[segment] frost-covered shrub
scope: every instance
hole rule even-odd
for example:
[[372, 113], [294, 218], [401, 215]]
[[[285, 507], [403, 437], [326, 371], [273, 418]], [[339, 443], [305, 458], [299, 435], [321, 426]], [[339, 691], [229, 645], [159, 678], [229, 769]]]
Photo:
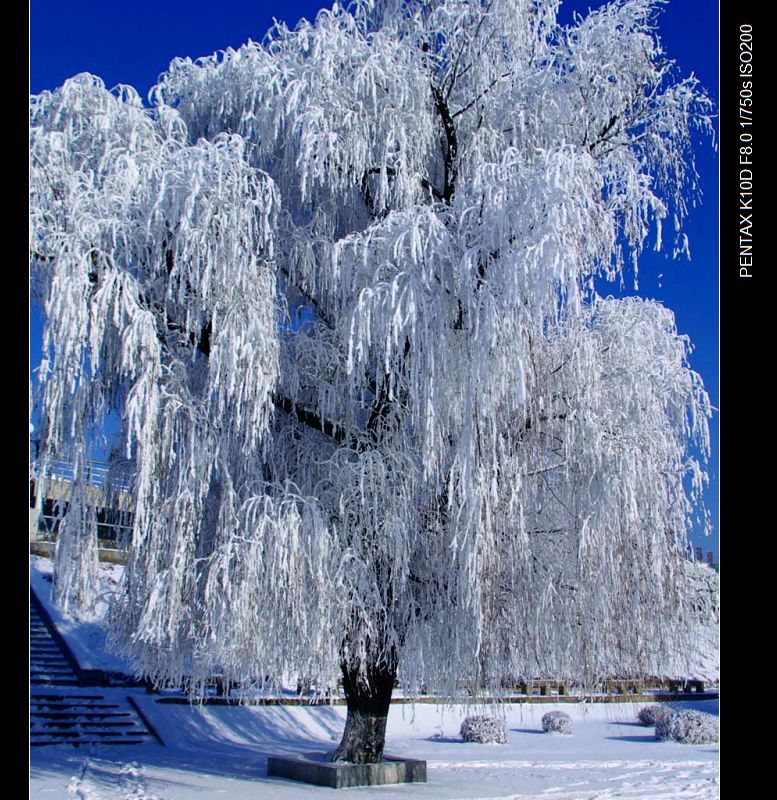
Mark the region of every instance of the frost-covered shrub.
[[461, 726], [460, 733], [464, 742], [491, 743], [496, 743], [501, 744], [506, 743], [506, 727], [503, 721], [489, 715], [478, 715], [468, 717], [464, 720]]
[[572, 726], [570, 716], [564, 712], [560, 711], [553, 711], [545, 714], [542, 718], [542, 727], [544, 732], [551, 733], [555, 733], [569, 735], [572, 733]]
[[656, 739], [664, 741], [670, 739], [681, 743], [692, 744], [704, 744], [717, 743], [719, 739], [719, 719], [712, 714], [689, 710], [667, 714], [657, 720], [655, 728]]
[[640, 723], [646, 726], [651, 726], [656, 725], [659, 720], [672, 713], [671, 709], [661, 704], [653, 704], [642, 707], [636, 715]]

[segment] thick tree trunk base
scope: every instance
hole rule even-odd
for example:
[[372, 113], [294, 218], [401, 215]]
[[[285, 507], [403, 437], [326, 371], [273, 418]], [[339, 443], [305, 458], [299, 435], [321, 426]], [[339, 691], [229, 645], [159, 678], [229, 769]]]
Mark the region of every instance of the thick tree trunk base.
[[341, 742], [332, 757], [332, 762], [346, 762], [358, 764], [378, 763], [381, 759], [384, 747], [387, 716], [380, 716], [349, 709], [344, 733]]
[[370, 666], [361, 673], [353, 667], [342, 663], [343, 685], [348, 709], [345, 728], [341, 742], [331, 758], [332, 762], [346, 762], [356, 764], [380, 763], [383, 754], [387, 719], [396, 673], [395, 663], [390, 665]]

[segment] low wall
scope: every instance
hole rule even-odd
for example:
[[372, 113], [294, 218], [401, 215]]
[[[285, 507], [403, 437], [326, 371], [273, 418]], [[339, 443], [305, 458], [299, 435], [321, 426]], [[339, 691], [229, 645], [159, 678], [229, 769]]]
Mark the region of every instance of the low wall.
[[[126, 564], [127, 560], [127, 551], [98, 547], [98, 559], [103, 562], [118, 564]], [[55, 552], [55, 543], [47, 541], [38, 541], [30, 540], [30, 553], [36, 555], [47, 557], [53, 559]]]

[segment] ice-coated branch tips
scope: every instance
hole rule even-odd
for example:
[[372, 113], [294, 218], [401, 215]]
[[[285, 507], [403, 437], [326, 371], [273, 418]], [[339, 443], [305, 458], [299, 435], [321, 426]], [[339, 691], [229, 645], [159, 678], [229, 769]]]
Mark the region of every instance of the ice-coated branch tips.
[[696, 189], [691, 132], [708, 127], [711, 104], [694, 79], [679, 76], [654, 33], [657, 2], [618, 0], [561, 27], [557, 0], [356, 0], [291, 29], [279, 22], [264, 40], [197, 60], [174, 59], [144, 105], [135, 90], [84, 73], [30, 99], [31, 266], [45, 309], [44, 355], [36, 388], [42, 460], [66, 459], [75, 465], [70, 505], [57, 546], [55, 594], [66, 607], [93, 602], [96, 533], [85, 474], [93, 432], [110, 413], [121, 419], [113, 455], [132, 465], [133, 528], [127, 569], [110, 618], [115, 642], [138, 672], [158, 681], [187, 681], [195, 694], [212, 673], [237, 683], [304, 675], [322, 685], [344, 684], [349, 716], [336, 760], [379, 761], [394, 681], [411, 695], [424, 685], [453, 695], [460, 686], [498, 688], [505, 677], [551, 674], [559, 680], [593, 680], [610, 674], [658, 674], [691, 625], [681, 576], [686, 535], [704, 483], [710, 403], [670, 309], [650, 300], [599, 296], [594, 277], [617, 279], [666, 222], [680, 238], [687, 200]]

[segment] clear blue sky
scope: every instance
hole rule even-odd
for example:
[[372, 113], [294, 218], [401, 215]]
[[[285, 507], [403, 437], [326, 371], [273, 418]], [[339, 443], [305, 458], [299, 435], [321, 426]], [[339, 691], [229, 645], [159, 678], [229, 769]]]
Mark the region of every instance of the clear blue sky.
[[[106, 4], [104, 0], [30, 0], [30, 92], [56, 88], [75, 73], [86, 71], [100, 76], [108, 86], [127, 82], [144, 95], [175, 56], [199, 57], [230, 46], [238, 47], [249, 38], [260, 41], [276, 17], [293, 26], [300, 17], [313, 18], [317, 10], [332, 3], [309, 0], [238, 1], [170, 0], [162, 3], [139, 0], [126, 4]], [[695, 347], [690, 363], [703, 377], [715, 407], [718, 403], [719, 316], [718, 311], [718, 198], [717, 155], [708, 142], [699, 142], [697, 160], [704, 196], [702, 206], [691, 209], [686, 228], [690, 241], [692, 259], [673, 261], [667, 255], [648, 252], [641, 261], [638, 294], [660, 300], [676, 313], [678, 329], [690, 337]], [[669, 0], [660, 18], [659, 33], [668, 55], [678, 62], [683, 74], [695, 73], [711, 96], [718, 101], [718, 8], [707, 0]], [[695, 535], [693, 544], [718, 551], [717, 495], [718, 491], [718, 413], [712, 420], [713, 449], [707, 502], [715, 522], [711, 540]], [[40, 356], [40, 315], [33, 310], [31, 321], [31, 367], [37, 366]], [[600, 0], [565, 0], [560, 11], [562, 22], [571, 20], [572, 12], [602, 5]], [[630, 277], [626, 293], [635, 294]], [[613, 285], [608, 291], [617, 294], [619, 289]]]

